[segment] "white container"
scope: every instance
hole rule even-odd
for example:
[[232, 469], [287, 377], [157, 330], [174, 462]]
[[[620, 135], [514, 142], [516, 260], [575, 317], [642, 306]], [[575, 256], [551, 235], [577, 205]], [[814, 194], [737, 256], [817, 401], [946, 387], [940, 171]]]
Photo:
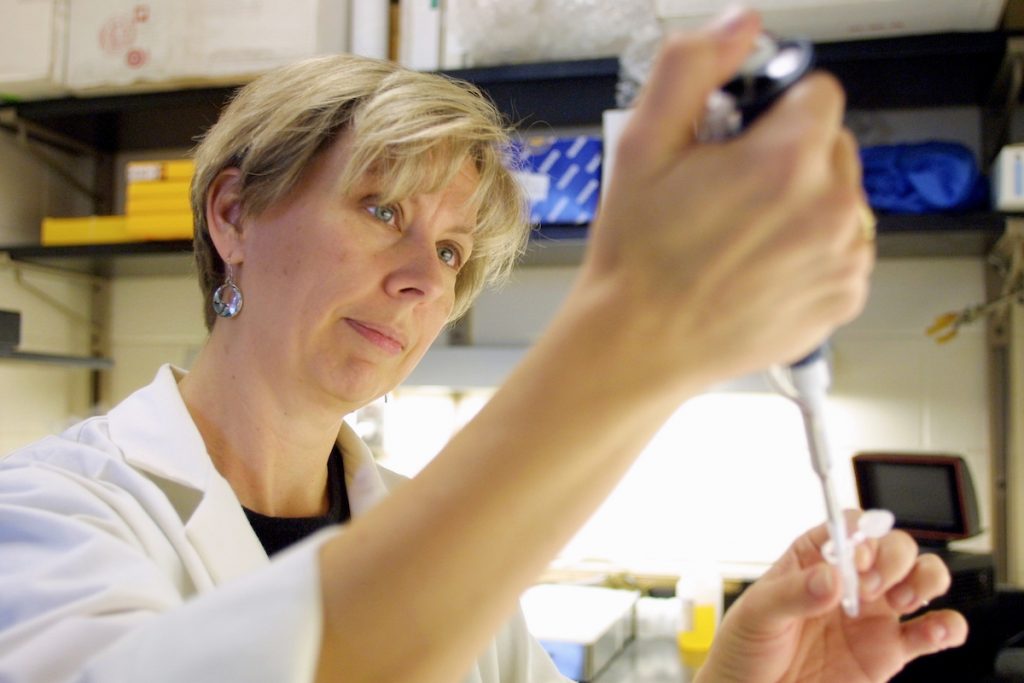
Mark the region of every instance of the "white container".
[[0, 98], [13, 99], [33, 99], [56, 96], [64, 93], [65, 40], [67, 0], [0, 0]]
[[405, 67], [422, 71], [434, 71], [441, 67], [443, 46], [442, 31], [443, 7], [439, 0], [400, 0], [399, 36], [399, 62]]
[[379, 59], [387, 59], [389, 55], [390, 13], [390, 6], [388, 0], [352, 0], [351, 11], [350, 50], [354, 54]]
[[528, 629], [550, 656], [561, 673], [574, 680], [591, 681], [635, 636], [635, 607], [639, 596], [638, 592], [592, 586], [541, 584], [530, 588], [522, 595], [521, 604]]
[[676, 595], [680, 602], [682, 612], [678, 637], [679, 649], [685, 653], [706, 653], [710, 648], [715, 634], [721, 621], [723, 609], [723, 582], [721, 573], [717, 563], [710, 561], [695, 561], [684, 565], [681, 569], [679, 579], [676, 586]]
[[142, 4], [134, 0], [70, 0], [69, 17], [67, 87], [74, 92], [114, 91], [242, 82], [272, 68], [315, 55], [343, 52], [348, 48], [348, 0], [307, 0], [239, 2], [232, 0], [150, 0]]
[[[802, 36], [821, 42], [876, 38], [889, 36], [957, 31], [982, 31], [995, 29], [1001, 20], [1005, 0], [747, 0], [744, 4], [761, 12], [767, 29], [782, 36]], [[665, 28], [686, 28], [701, 25], [731, 4], [730, 0], [655, 0], [656, 14]]]
[[632, 113], [633, 109], [617, 109], [613, 110], [607, 110], [602, 113], [603, 158], [601, 184], [600, 188], [602, 199], [609, 186], [616, 158], [619, 141]]
[[991, 171], [991, 183], [992, 203], [994, 208], [1001, 211], [1024, 211], [1024, 144], [1004, 146], [996, 158]]

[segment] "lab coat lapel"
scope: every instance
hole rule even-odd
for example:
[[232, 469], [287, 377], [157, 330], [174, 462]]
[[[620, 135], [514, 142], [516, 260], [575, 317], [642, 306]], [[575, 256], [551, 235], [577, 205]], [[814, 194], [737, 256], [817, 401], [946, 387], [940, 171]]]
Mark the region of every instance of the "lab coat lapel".
[[386, 495], [388, 490], [370, 450], [362, 440], [351, 428], [348, 424], [343, 422], [337, 440], [337, 444], [342, 454], [346, 488], [352, 517], [357, 517], [363, 514]]
[[239, 502], [227, 481], [217, 472], [177, 387], [177, 380], [183, 373], [166, 364], [160, 368], [153, 383], [135, 393], [111, 411], [109, 417], [111, 437], [120, 447], [128, 464], [151, 475], [152, 480], [167, 493], [185, 526], [186, 535], [200, 557], [214, 583], [218, 584], [253, 569], [267, 564], [268, 558], [246, 518]]

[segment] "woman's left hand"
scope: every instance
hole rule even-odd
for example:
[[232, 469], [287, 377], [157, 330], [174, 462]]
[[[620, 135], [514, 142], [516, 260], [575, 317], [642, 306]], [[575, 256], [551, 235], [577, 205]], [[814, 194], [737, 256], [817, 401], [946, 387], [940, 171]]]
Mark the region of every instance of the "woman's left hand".
[[[915, 658], [964, 643], [968, 628], [963, 616], [952, 610], [932, 611], [902, 622], [900, 618], [914, 612], [948, 589], [951, 575], [935, 554], [918, 554], [917, 544], [903, 531], [892, 531], [880, 539], [863, 542], [857, 549], [861, 602], [859, 617], [849, 619], [839, 606], [841, 589], [838, 572], [822, 559], [820, 548], [829, 538], [824, 524], [801, 536], [761, 579], [748, 588], [727, 613], [707, 659], [698, 676], [698, 681], [734, 681], [748, 683], [788, 681], [820, 681], [824, 683], [857, 683], [887, 681]], [[847, 514], [854, 529], [859, 513]]]

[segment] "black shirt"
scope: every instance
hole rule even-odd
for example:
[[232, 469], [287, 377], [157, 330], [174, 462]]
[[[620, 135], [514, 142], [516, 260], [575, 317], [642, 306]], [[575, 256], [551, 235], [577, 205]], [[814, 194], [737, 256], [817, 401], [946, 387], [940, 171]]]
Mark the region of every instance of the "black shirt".
[[330, 525], [347, 521], [350, 516], [349, 504], [343, 475], [342, 458], [339, 449], [335, 446], [328, 460], [328, 483], [329, 509], [326, 515], [320, 516], [291, 518], [265, 516], [242, 506], [249, 522], [268, 555], [270, 556]]

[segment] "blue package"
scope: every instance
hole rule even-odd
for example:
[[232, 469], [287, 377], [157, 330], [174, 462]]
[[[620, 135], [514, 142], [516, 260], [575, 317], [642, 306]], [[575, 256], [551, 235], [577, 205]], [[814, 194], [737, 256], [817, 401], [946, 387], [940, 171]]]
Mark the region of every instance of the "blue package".
[[586, 661], [585, 647], [578, 643], [564, 642], [541, 639], [540, 644], [550, 657], [560, 673], [573, 681], [581, 681], [585, 679]]
[[864, 187], [871, 207], [877, 210], [898, 213], [919, 213], [963, 211], [988, 207], [988, 188], [986, 178], [981, 174], [972, 152], [966, 146], [955, 142], [931, 141], [919, 143], [873, 146], [863, 148], [860, 153], [864, 172]]
[[527, 190], [531, 203], [530, 220], [536, 224], [584, 224], [592, 221], [596, 213], [599, 197], [603, 146], [601, 138], [596, 136], [557, 137], [551, 136], [536, 136], [525, 139], [516, 149], [518, 174]]

